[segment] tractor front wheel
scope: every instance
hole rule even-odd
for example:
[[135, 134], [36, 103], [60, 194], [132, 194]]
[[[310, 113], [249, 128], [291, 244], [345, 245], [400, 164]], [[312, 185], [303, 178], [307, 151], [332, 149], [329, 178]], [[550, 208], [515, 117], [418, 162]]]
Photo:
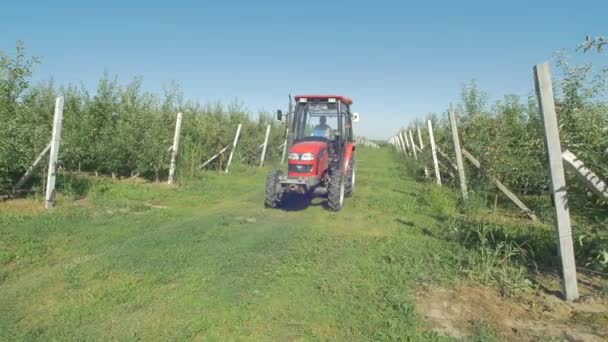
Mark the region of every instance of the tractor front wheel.
[[332, 173], [328, 187], [328, 208], [332, 211], [340, 211], [343, 206], [344, 197], [345, 193], [345, 178], [342, 172], [338, 171]]
[[266, 208], [276, 208], [280, 206], [282, 201], [283, 191], [282, 185], [280, 184], [279, 179], [282, 174], [281, 170], [272, 170], [268, 175], [266, 183], [265, 196], [265, 204], [264, 202]]

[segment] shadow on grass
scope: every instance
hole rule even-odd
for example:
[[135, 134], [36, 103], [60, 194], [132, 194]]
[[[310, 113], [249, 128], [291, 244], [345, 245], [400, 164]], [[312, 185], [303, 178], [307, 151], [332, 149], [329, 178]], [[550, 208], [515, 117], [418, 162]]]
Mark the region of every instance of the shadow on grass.
[[432, 214], [428, 216], [432, 217], [435, 220], [440, 223], [444, 223], [452, 219], [452, 216], [445, 214]]
[[327, 210], [327, 202], [325, 198], [320, 202], [312, 200], [321, 197], [315, 197], [304, 195], [290, 194], [286, 194], [281, 206], [281, 210], [290, 212], [293, 211], [301, 211], [305, 210], [311, 206], [321, 206]]
[[410, 221], [407, 221], [400, 218], [396, 218], [394, 221], [403, 225], [410, 226], [408, 227], [413, 227], [415, 226], [414, 222]]
[[417, 197], [418, 195], [418, 194], [412, 191], [406, 191], [398, 189], [392, 189], [392, 191], [398, 193], [414, 197]]

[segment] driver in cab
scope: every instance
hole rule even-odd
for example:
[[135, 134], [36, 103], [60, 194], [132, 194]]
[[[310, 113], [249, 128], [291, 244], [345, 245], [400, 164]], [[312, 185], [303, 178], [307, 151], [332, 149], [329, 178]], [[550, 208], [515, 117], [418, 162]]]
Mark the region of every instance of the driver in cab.
[[326, 122], [326, 116], [322, 116], [321, 115], [319, 124], [314, 127], [313, 129], [312, 136], [319, 137], [324, 137], [329, 139], [331, 135], [331, 128]]

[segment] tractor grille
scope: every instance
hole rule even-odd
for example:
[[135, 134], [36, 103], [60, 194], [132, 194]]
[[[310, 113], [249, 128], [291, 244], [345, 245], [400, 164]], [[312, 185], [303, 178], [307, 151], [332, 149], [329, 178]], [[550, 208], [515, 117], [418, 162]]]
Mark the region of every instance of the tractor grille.
[[288, 165], [288, 170], [289, 172], [302, 173], [309, 173], [313, 170], [313, 165], [292, 164], [290, 164]]

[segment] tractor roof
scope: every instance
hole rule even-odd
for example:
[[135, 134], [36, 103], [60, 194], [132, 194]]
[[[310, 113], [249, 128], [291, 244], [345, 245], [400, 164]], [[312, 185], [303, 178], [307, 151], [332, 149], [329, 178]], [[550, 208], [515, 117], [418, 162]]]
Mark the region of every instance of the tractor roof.
[[340, 102], [346, 103], [347, 105], [351, 105], [353, 101], [349, 98], [343, 96], [337, 95], [296, 95], [295, 98], [298, 103], [300, 99], [321, 100], [326, 100], [330, 98], [332, 98], [340, 100]]

